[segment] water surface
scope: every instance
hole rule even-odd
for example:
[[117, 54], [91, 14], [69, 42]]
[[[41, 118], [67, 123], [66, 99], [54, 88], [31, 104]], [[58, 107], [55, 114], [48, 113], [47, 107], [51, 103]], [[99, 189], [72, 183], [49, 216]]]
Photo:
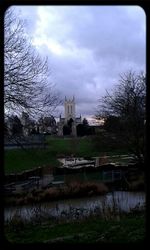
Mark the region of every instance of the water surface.
[[5, 220], [10, 220], [14, 214], [18, 214], [23, 218], [29, 220], [36, 217], [43, 215], [55, 217], [70, 216], [79, 215], [83, 216], [87, 216], [91, 213], [101, 212], [108, 209], [113, 210], [114, 208], [118, 211], [123, 211], [128, 212], [132, 209], [136, 207], [136, 206], [141, 207], [145, 204], [145, 192], [131, 192], [121, 191], [117, 191], [106, 194], [108, 195], [90, 197], [75, 199], [69, 199], [57, 201], [48, 202], [34, 205], [28, 205], [13, 207], [13, 206], [5, 208]]

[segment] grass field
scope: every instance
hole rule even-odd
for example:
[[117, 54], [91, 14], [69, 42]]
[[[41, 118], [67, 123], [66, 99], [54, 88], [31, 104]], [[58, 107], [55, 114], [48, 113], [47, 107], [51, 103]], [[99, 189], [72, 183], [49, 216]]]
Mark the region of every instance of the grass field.
[[47, 143], [48, 141], [50, 151], [54, 154], [57, 155], [61, 154], [68, 155], [73, 155], [71, 154], [78, 156], [93, 156], [98, 153], [95, 149], [93, 144], [90, 138], [72, 138], [62, 139], [64, 138], [58, 139], [60, 138], [56, 139], [57, 138], [51, 139], [50, 137], [48, 138], [47, 139]]
[[116, 147], [110, 145], [110, 142], [107, 143], [100, 140], [99, 144], [95, 144], [94, 140], [90, 137], [82, 138], [71, 138], [67, 139], [59, 138], [54, 138], [47, 136], [48, 147], [44, 149], [39, 148], [35, 149], [27, 149], [23, 150], [21, 149], [17, 149], [5, 150], [4, 159], [4, 169], [7, 174], [10, 173], [19, 172], [44, 165], [53, 166], [57, 166], [59, 163], [57, 158], [61, 157], [74, 155], [80, 157], [88, 157], [106, 155], [106, 154], [111, 155], [116, 154], [125, 153], [126, 151], [118, 146]]
[[4, 156], [4, 169], [6, 173], [15, 173], [30, 169], [45, 165], [50, 166], [57, 166], [59, 163], [55, 156], [47, 149], [30, 149], [23, 151], [25, 150], [20, 149], [16, 149], [14, 150], [6, 150]]
[[49, 223], [41, 225], [36, 224], [36, 231], [34, 223], [27, 224], [23, 224], [19, 223], [14, 226], [15, 231], [10, 224], [5, 226], [5, 235], [7, 240], [12, 243], [48, 243], [46, 242], [53, 243], [113, 243], [142, 243], [145, 238], [145, 219], [144, 215], [126, 215], [121, 217], [119, 221], [115, 219], [106, 220], [99, 218], [91, 218], [65, 223], [67, 222], [62, 222], [58, 224], [53, 223]]

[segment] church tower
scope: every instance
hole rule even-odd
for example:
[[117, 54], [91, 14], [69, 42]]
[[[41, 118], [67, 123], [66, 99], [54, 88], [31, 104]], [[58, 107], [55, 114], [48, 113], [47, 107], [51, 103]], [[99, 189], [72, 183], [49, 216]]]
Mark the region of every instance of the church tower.
[[70, 119], [72, 118], [73, 122], [75, 119], [75, 100], [74, 96], [72, 100], [67, 100], [65, 96], [65, 101], [64, 105], [65, 109], [65, 122], [66, 122]]
[[[74, 95], [72, 100], [67, 100], [66, 96], [65, 98], [64, 107], [65, 111], [64, 118], [60, 116], [60, 121], [58, 123], [58, 135], [61, 136], [66, 135], [77, 136], [77, 127], [80, 123], [81, 125], [81, 115], [80, 117], [76, 117], [75, 110], [75, 100]], [[64, 132], [66, 128], [66, 126], [68, 126], [70, 127], [70, 131]]]

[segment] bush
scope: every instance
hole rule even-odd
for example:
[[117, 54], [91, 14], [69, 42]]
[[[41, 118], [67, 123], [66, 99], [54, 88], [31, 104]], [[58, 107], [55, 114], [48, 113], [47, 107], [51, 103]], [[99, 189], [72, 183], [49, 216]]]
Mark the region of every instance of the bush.
[[20, 215], [16, 213], [11, 219], [8, 223], [9, 228], [13, 231], [16, 232], [17, 232], [24, 229], [26, 223], [25, 222], [21, 217]]

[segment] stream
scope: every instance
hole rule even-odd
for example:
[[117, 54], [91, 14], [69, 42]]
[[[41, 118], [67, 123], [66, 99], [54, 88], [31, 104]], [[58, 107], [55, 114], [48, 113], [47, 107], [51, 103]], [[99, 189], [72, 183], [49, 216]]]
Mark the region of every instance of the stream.
[[119, 191], [116, 191], [100, 196], [89, 197], [76, 199], [70, 199], [55, 201], [40, 203], [40, 204], [17, 206], [10, 206], [5, 208], [4, 213], [4, 217], [5, 221], [10, 221], [14, 215], [18, 215], [22, 218], [30, 221], [31, 219], [47, 216], [51, 218], [57, 218], [61, 217], [65, 218], [72, 217], [81, 217], [88, 216], [92, 213], [103, 213], [107, 210], [112, 211], [114, 209], [121, 212], [128, 212], [136, 207], [142, 208], [145, 203], [146, 199], [144, 192], [137, 192]]

